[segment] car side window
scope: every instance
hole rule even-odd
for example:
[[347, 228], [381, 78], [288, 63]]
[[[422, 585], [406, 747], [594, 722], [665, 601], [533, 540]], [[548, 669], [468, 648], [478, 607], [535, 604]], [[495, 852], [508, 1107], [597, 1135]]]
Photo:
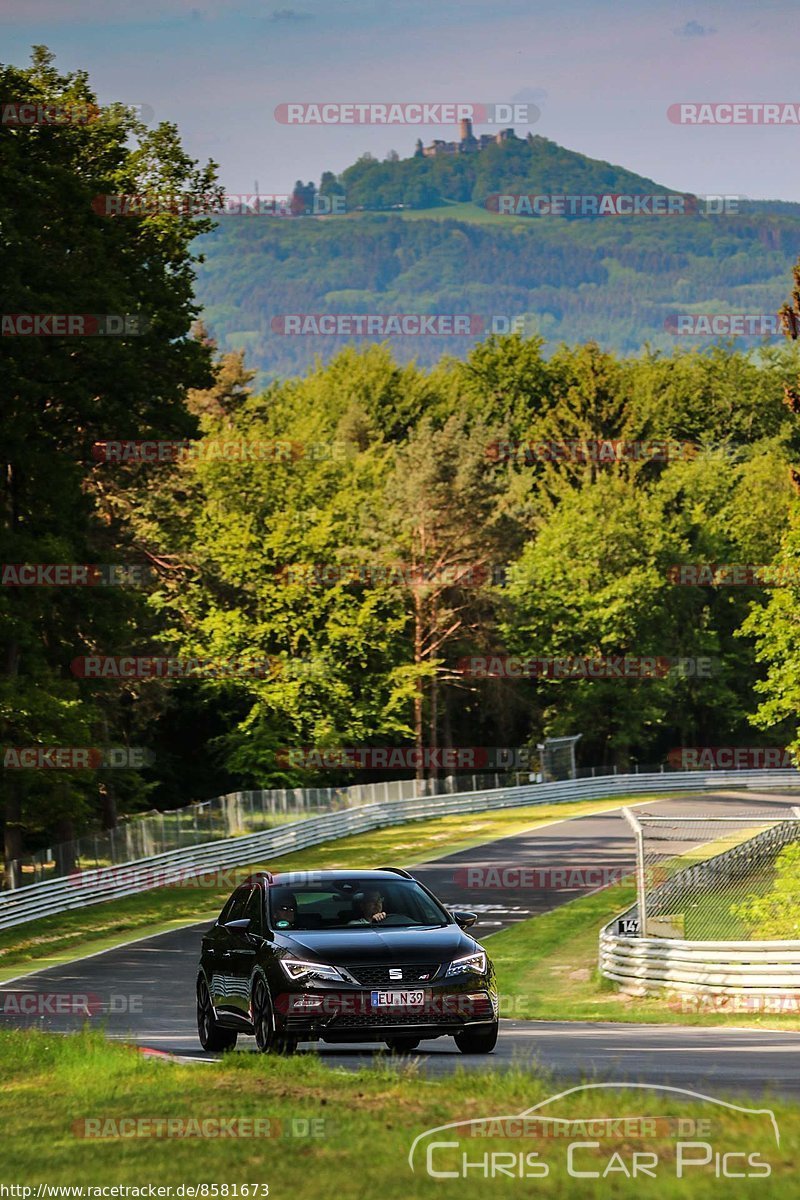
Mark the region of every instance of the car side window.
[[246, 887], [237, 890], [230, 898], [224, 907], [218, 919], [218, 924], [223, 925], [231, 921], [241, 919], [245, 916], [245, 909], [250, 893], [250, 889]]
[[249, 918], [251, 922], [248, 932], [261, 936], [263, 933], [263, 894], [260, 888], [256, 887], [253, 890], [247, 903], [243, 914], [245, 918]]

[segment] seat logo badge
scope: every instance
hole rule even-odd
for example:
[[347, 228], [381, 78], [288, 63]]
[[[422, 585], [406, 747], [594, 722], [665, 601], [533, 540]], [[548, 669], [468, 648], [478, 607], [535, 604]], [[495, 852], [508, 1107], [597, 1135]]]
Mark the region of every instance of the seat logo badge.
[[390, 968], [388, 973], [391, 980], [401, 980], [403, 977], [401, 969], [397, 968]]

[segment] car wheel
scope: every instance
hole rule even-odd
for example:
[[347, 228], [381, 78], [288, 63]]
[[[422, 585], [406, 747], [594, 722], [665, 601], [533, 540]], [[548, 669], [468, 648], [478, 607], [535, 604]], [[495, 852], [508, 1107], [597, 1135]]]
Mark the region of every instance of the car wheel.
[[221, 1026], [215, 1019], [210, 994], [206, 980], [202, 975], [197, 984], [197, 1025], [199, 1039], [204, 1050], [211, 1051], [223, 1051], [233, 1049], [237, 1041], [237, 1032]]
[[252, 1021], [258, 1050], [263, 1053], [293, 1054], [297, 1047], [297, 1039], [292, 1038], [276, 1033], [271, 998], [267, 987], [263, 980], [257, 979], [254, 984], [252, 994]]
[[457, 1048], [464, 1054], [488, 1054], [494, 1049], [498, 1038], [499, 1025], [496, 1020], [491, 1025], [476, 1029], [465, 1029], [454, 1035]]
[[419, 1045], [421, 1039], [410, 1036], [399, 1036], [385, 1040], [387, 1046], [392, 1053], [408, 1053], [416, 1049]]

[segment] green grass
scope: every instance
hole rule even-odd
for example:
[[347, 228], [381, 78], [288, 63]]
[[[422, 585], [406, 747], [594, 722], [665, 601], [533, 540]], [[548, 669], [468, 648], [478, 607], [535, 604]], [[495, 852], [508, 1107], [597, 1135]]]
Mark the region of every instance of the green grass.
[[771, 876], [763, 871], [757, 871], [751, 877], [725, 885], [715, 885], [714, 891], [698, 892], [685, 907], [684, 936], [689, 940], [712, 940], [727, 941], [748, 940], [757, 935], [748, 924], [733, 914], [732, 906], [748, 896], [757, 895], [761, 896], [771, 891]]
[[[213, 919], [235, 883], [233, 873], [215, 887], [201, 887], [189, 880], [185, 885], [164, 887], [122, 899], [33, 921], [0, 933], [0, 982], [21, 973], [28, 966], [46, 967], [108, 948], [136, 937], [154, 935], [189, 923]], [[321, 869], [347, 866], [360, 867], [388, 865], [406, 867], [549, 822], [613, 808], [636, 799], [604, 799], [565, 804], [539, 805], [433, 818], [327, 842], [319, 846], [239, 869], [235, 876], [240, 879], [255, 870]]]
[[787, 1003], [783, 1012], [768, 1014], [751, 1009], [736, 1010], [734, 1000], [728, 1012], [718, 1010], [714, 1001], [688, 997], [683, 1001], [672, 993], [635, 998], [619, 992], [614, 984], [601, 976], [598, 967], [599, 930], [636, 901], [633, 883], [619, 885], [572, 901], [551, 912], [516, 924], [487, 938], [487, 948], [497, 969], [502, 1015], [518, 1019], [628, 1022], [783, 1029], [800, 1029], [800, 1006]]
[[[749, 880], [741, 879], [726, 885], [716, 883], [709, 889], [698, 888], [680, 904], [669, 924], [678, 932], [674, 935], [697, 941], [749, 940], [753, 931], [730, 911], [733, 904], [752, 894], [762, 895], [769, 890], [775, 873], [772, 867], [756, 869]], [[757, 824], [749, 828], [738, 829], [687, 850], [681, 854], [658, 864], [668, 878], [694, 864], [722, 854], [734, 848], [763, 830], [763, 824]]]
[[[485, 1153], [538, 1154], [550, 1169], [547, 1179], [485, 1178], [482, 1170], [470, 1170], [466, 1179], [432, 1179], [425, 1171], [423, 1152], [410, 1170], [408, 1153], [416, 1136], [451, 1122], [517, 1114], [565, 1089], [539, 1070], [517, 1067], [505, 1072], [486, 1070], [428, 1078], [412, 1064], [396, 1064], [388, 1058], [358, 1072], [327, 1068], [313, 1054], [284, 1059], [237, 1052], [218, 1062], [184, 1065], [144, 1058], [131, 1048], [107, 1043], [96, 1033], [63, 1038], [39, 1032], [0, 1032], [0, 1119], [3, 1131], [3, 1183], [98, 1186], [208, 1184], [224, 1185], [269, 1184], [269, 1197], [316, 1200], [335, 1195], [345, 1200], [407, 1200], [411, 1196], [484, 1200], [489, 1196], [632, 1197], [647, 1191], [657, 1197], [719, 1198], [723, 1183], [710, 1166], [690, 1168], [688, 1178], [676, 1179], [677, 1139], [662, 1127], [646, 1136], [610, 1137], [575, 1129], [569, 1139], [538, 1136], [463, 1138], [456, 1153], [438, 1150], [434, 1165], [451, 1167], [465, 1150], [470, 1162], [480, 1161]], [[666, 1092], [584, 1091], [551, 1104], [546, 1112], [571, 1121], [593, 1117], [665, 1117], [711, 1121], [712, 1129], [702, 1137], [717, 1151], [746, 1151], [771, 1164], [771, 1186], [793, 1179], [800, 1150], [800, 1128], [796, 1107], [783, 1101], [732, 1099], [739, 1106], [773, 1109], [781, 1137], [778, 1148], [769, 1116], [743, 1113]], [[269, 1137], [241, 1138], [127, 1136], [86, 1139], [85, 1127], [109, 1131], [134, 1118], [151, 1123], [163, 1118], [197, 1122], [258, 1120]], [[616, 1169], [605, 1178], [572, 1180], [567, 1173], [566, 1140], [597, 1143], [577, 1153], [576, 1169], [603, 1172], [614, 1154]], [[633, 1151], [657, 1154], [656, 1178], [627, 1179], [618, 1166], [621, 1160], [630, 1167]], [[736, 1195], [745, 1198], [764, 1195], [763, 1179], [736, 1179]], [[683, 1141], [695, 1140], [683, 1125]], [[295, 1136], [308, 1130], [317, 1136]]]
[[[532, 221], [528, 217], [497, 213], [469, 202], [452, 202], [445, 205], [426, 209], [402, 210], [391, 213], [409, 221], [430, 220], [456, 220], [480, 225], [501, 224], [507, 228], [522, 227], [532, 228]], [[361, 215], [376, 215], [367, 213]]]

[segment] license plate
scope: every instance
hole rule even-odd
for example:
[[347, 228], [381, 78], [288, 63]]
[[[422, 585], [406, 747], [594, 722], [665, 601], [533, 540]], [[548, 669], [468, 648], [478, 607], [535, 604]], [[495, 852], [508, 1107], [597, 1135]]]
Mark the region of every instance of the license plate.
[[384, 991], [372, 990], [371, 995], [371, 1007], [405, 1007], [422, 1006], [425, 1001], [425, 990]]

